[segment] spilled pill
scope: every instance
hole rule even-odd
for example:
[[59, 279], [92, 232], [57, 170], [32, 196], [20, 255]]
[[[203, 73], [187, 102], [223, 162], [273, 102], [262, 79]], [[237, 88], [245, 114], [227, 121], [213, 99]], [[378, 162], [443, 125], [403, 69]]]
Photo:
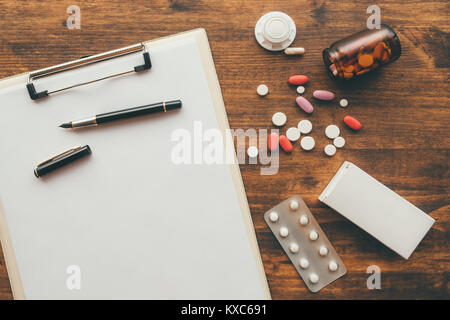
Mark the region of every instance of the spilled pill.
[[336, 137], [333, 141], [333, 143], [336, 148], [340, 148], [344, 147], [345, 143], [345, 139], [343, 137], [339, 136], [340, 137]]
[[299, 96], [296, 98], [296, 102], [300, 108], [302, 108], [305, 112], [310, 113], [312, 113], [314, 109], [311, 103], [305, 98], [301, 96]]
[[335, 98], [335, 94], [333, 92], [325, 90], [315, 90], [313, 93], [314, 98], [321, 100], [328, 100], [326, 101], [332, 100]]
[[287, 237], [289, 233], [287, 228], [286, 227], [282, 227], [279, 232], [281, 237], [285, 238], [286, 237]]
[[269, 218], [271, 222], [275, 222], [278, 221], [279, 217], [278, 213], [276, 212], [272, 212], [269, 214]]
[[301, 86], [298, 86], [296, 90], [298, 92], [296, 93], [303, 94], [305, 91], [305, 87]]
[[267, 95], [269, 91], [268, 87], [264, 84], [262, 84], [257, 87], [257, 94], [261, 96], [263, 96]]
[[251, 146], [247, 149], [247, 153], [249, 157], [250, 158], [256, 158], [258, 155], [258, 148], [255, 146]]
[[271, 133], [269, 136], [268, 143], [268, 147], [270, 151], [274, 151], [278, 150], [279, 142], [279, 137], [277, 133]]
[[308, 151], [313, 149], [315, 145], [315, 141], [314, 138], [310, 136], [305, 136], [307, 137], [303, 137], [300, 143], [301, 146], [303, 150]]
[[340, 132], [340, 128], [335, 125], [330, 125], [326, 127], [325, 132], [326, 136], [330, 139], [333, 139], [339, 136]]
[[307, 269], [309, 266], [309, 261], [305, 258], [301, 258], [299, 262], [300, 267], [303, 269]]
[[285, 49], [284, 52], [287, 55], [303, 55], [305, 53], [305, 49], [301, 47], [290, 47]]
[[292, 127], [286, 131], [286, 135], [289, 140], [293, 142], [297, 141], [300, 137], [300, 130], [298, 128]]
[[304, 75], [293, 75], [295, 76], [291, 76], [288, 80], [289, 84], [296, 85], [302, 85], [308, 82], [308, 77]]
[[282, 136], [279, 136], [279, 143], [281, 147], [284, 151], [290, 153], [291, 151], [292, 153], [293, 147], [291, 143], [288, 138], [284, 135], [280, 135]]
[[345, 108], [346, 107], [348, 106], [348, 100], [346, 99], [341, 99], [340, 102], [340, 106]]
[[324, 147], [324, 151], [326, 155], [331, 157], [332, 156], [336, 153], [336, 147], [334, 145], [330, 144], [329, 144]]
[[273, 115], [272, 120], [273, 124], [280, 127], [284, 125], [285, 124], [287, 119], [286, 115], [282, 112], [277, 112]]
[[361, 123], [355, 118], [351, 116], [345, 116], [344, 118], [344, 122], [347, 126], [356, 131], [360, 130], [362, 127]]
[[307, 134], [311, 132], [313, 127], [311, 121], [307, 120], [301, 120], [298, 124], [298, 126], [297, 126], [301, 133], [302, 134]]

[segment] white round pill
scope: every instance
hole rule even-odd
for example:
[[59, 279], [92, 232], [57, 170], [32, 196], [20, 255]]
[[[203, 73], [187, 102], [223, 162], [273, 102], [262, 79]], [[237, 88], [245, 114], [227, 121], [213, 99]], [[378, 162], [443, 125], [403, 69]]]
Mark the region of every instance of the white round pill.
[[307, 134], [311, 132], [313, 127], [311, 121], [307, 120], [301, 120], [298, 124], [298, 129], [300, 130], [301, 134]]
[[310, 232], [309, 236], [310, 240], [314, 241], [318, 239], [319, 236], [317, 232], [313, 230], [313, 231]]
[[251, 146], [247, 149], [247, 153], [250, 158], [256, 158], [258, 155], [258, 148], [255, 146]]
[[299, 251], [299, 247], [297, 243], [291, 243], [289, 248], [292, 253], [297, 253]]
[[326, 256], [328, 254], [328, 250], [327, 247], [323, 246], [322, 245], [319, 249], [319, 255], [322, 256]]
[[303, 86], [298, 86], [296, 90], [298, 94], [303, 94], [305, 91], [305, 87]]
[[343, 137], [339, 136], [340, 137], [336, 137], [333, 141], [333, 143], [336, 148], [340, 148], [344, 147], [345, 143], [345, 139]]
[[302, 215], [299, 219], [299, 223], [303, 226], [307, 225], [309, 222], [309, 220], [307, 216], [306, 215]]
[[309, 277], [309, 281], [314, 284], [316, 284], [319, 280], [319, 276], [317, 274], [313, 273], [311, 273]]
[[280, 228], [279, 232], [281, 237], [285, 238], [286, 237], [287, 237], [289, 233], [287, 228], [285, 227], [281, 227], [283, 228]]
[[290, 127], [286, 132], [286, 136], [290, 141], [295, 142], [299, 139], [301, 134], [299, 129], [294, 127]]
[[300, 144], [303, 150], [304, 149], [306, 151], [312, 150], [313, 149], [315, 145], [315, 141], [313, 137], [309, 136], [307, 136], [302, 138]]
[[300, 267], [303, 269], [307, 269], [309, 266], [309, 261], [305, 258], [301, 258], [299, 262]]
[[279, 217], [278, 213], [273, 211], [273, 213], [272, 211], [269, 215], [269, 218], [271, 222], [275, 222], [278, 221]]
[[330, 125], [326, 127], [325, 132], [326, 136], [330, 139], [333, 139], [339, 136], [340, 132], [340, 128], [335, 125]]
[[330, 261], [328, 266], [329, 270], [333, 272], [337, 270], [338, 268], [338, 264], [334, 261]]
[[272, 121], [275, 126], [279, 126], [279, 127], [283, 126], [286, 122], [287, 118], [285, 114], [282, 112], [278, 112], [274, 114], [272, 118]]
[[261, 96], [263, 96], [267, 95], [269, 91], [268, 87], [264, 84], [262, 84], [257, 87], [257, 94]]
[[348, 100], [346, 99], [341, 99], [340, 102], [340, 106], [343, 107], [347, 107], [348, 105]]
[[299, 204], [298, 201], [294, 200], [292, 200], [289, 205], [290, 209], [294, 211], [298, 209], [299, 208]]
[[336, 153], [336, 147], [334, 145], [330, 144], [329, 144], [324, 147], [324, 151], [326, 155], [331, 157], [332, 156]]

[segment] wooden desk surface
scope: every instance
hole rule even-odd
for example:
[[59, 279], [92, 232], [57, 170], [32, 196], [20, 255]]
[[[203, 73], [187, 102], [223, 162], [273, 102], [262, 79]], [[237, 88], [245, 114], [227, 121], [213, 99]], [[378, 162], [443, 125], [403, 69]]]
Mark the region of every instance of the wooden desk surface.
[[[1, 32], [0, 77], [6, 77], [72, 60], [84, 55], [101, 52], [203, 26], [207, 30], [231, 128], [271, 128], [271, 115], [277, 111], [286, 112], [288, 119], [286, 128], [296, 125], [306, 115], [294, 105], [295, 89], [287, 85], [288, 75], [305, 74], [311, 78], [304, 97], [310, 98], [314, 89], [329, 89], [335, 91], [338, 98], [347, 98], [351, 104], [345, 110], [336, 103], [314, 103], [316, 110], [310, 119], [313, 123], [316, 148], [310, 153], [302, 152], [297, 144], [292, 154], [281, 154], [279, 174], [261, 177], [259, 165], [241, 165], [241, 170], [269, 285], [274, 299], [312, 299], [449, 298], [449, 160], [450, 139], [447, 135], [450, 121], [449, 102], [449, 5], [447, 1], [368, 1], [265, 1], [261, 0], [191, 1], [184, 0], [122, 1], [21, 1], [5, 0], [0, 3], [0, 28]], [[344, 218], [318, 201], [318, 196], [344, 160], [353, 162], [437, 220], [409, 260], [405, 260]], [[263, 212], [293, 194], [302, 196], [347, 266], [348, 274], [316, 294], [310, 293], [263, 221]], [[349, 87], [338, 87], [324, 71], [321, 52], [333, 42], [366, 27], [366, 8], [375, 3], [381, 8], [382, 22], [392, 26], [398, 32], [403, 51], [401, 58], [374, 75]], [[293, 18], [297, 26], [297, 34], [294, 45], [306, 47], [307, 54], [303, 57], [288, 57], [281, 53], [268, 53], [255, 42], [254, 25], [261, 15], [272, 10], [284, 11]], [[333, 157], [327, 159], [322, 150], [328, 141], [322, 130], [332, 122], [340, 126], [348, 144]], [[65, 26], [67, 6], [77, 4], [81, 9], [81, 30], [70, 30]], [[0, 299], [12, 299], [4, 258], [0, 254]], [[377, 264], [381, 269], [381, 290], [368, 290], [366, 268]], [[356, 117], [365, 125], [361, 132], [353, 133], [342, 126], [342, 119], [347, 113]], [[262, 82], [269, 86], [270, 94], [264, 98], [257, 97], [255, 89]]]

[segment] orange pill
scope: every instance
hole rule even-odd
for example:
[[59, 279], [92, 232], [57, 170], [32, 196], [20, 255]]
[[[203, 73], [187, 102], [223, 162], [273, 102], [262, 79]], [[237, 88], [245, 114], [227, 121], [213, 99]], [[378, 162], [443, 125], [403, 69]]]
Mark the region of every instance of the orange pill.
[[293, 75], [295, 76], [291, 76], [288, 80], [289, 84], [296, 85], [302, 85], [308, 82], [308, 77], [304, 75]]
[[356, 131], [360, 130], [362, 127], [361, 123], [355, 118], [351, 116], [348, 115], [344, 117], [344, 122], [347, 126]]
[[361, 67], [365, 68], [370, 67], [373, 63], [373, 59], [372, 55], [368, 54], [361, 54], [358, 58], [358, 63]]
[[278, 150], [279, 142], [279, 137], [277, 133], [271, 133], [269, 136], [268, 143], [268, 147], [270, 151], [274, 151]]
[[291, 151], [292, 153], [293, 147], [291, 143], [288, 138], [284, 135], [280, 135], [282, 136], [279, 136], [279, 143], [281, 147], [284, 151], [290, 153]]
[[384, 52], [384, 48], [383, 44], [385, 43], [381, 42], [380, 41], [375, 47], [373, 51], [373, 58], [379, 60], [381, 60], [383, 52]]

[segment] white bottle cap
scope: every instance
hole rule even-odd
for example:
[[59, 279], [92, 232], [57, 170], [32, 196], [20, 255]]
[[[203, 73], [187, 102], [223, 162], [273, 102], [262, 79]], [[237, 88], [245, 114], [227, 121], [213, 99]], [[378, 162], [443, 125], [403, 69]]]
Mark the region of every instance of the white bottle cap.
[[276, 51], [283, 50], [289, 47], [294, 40], [296, 35], [296, 27], [294, 21], [287, 14], [277, 11], [273, 11], [262, 16], [258, 21], [255, 27], [255, 36], [259, 44], [264, 48], [271, 51]]

